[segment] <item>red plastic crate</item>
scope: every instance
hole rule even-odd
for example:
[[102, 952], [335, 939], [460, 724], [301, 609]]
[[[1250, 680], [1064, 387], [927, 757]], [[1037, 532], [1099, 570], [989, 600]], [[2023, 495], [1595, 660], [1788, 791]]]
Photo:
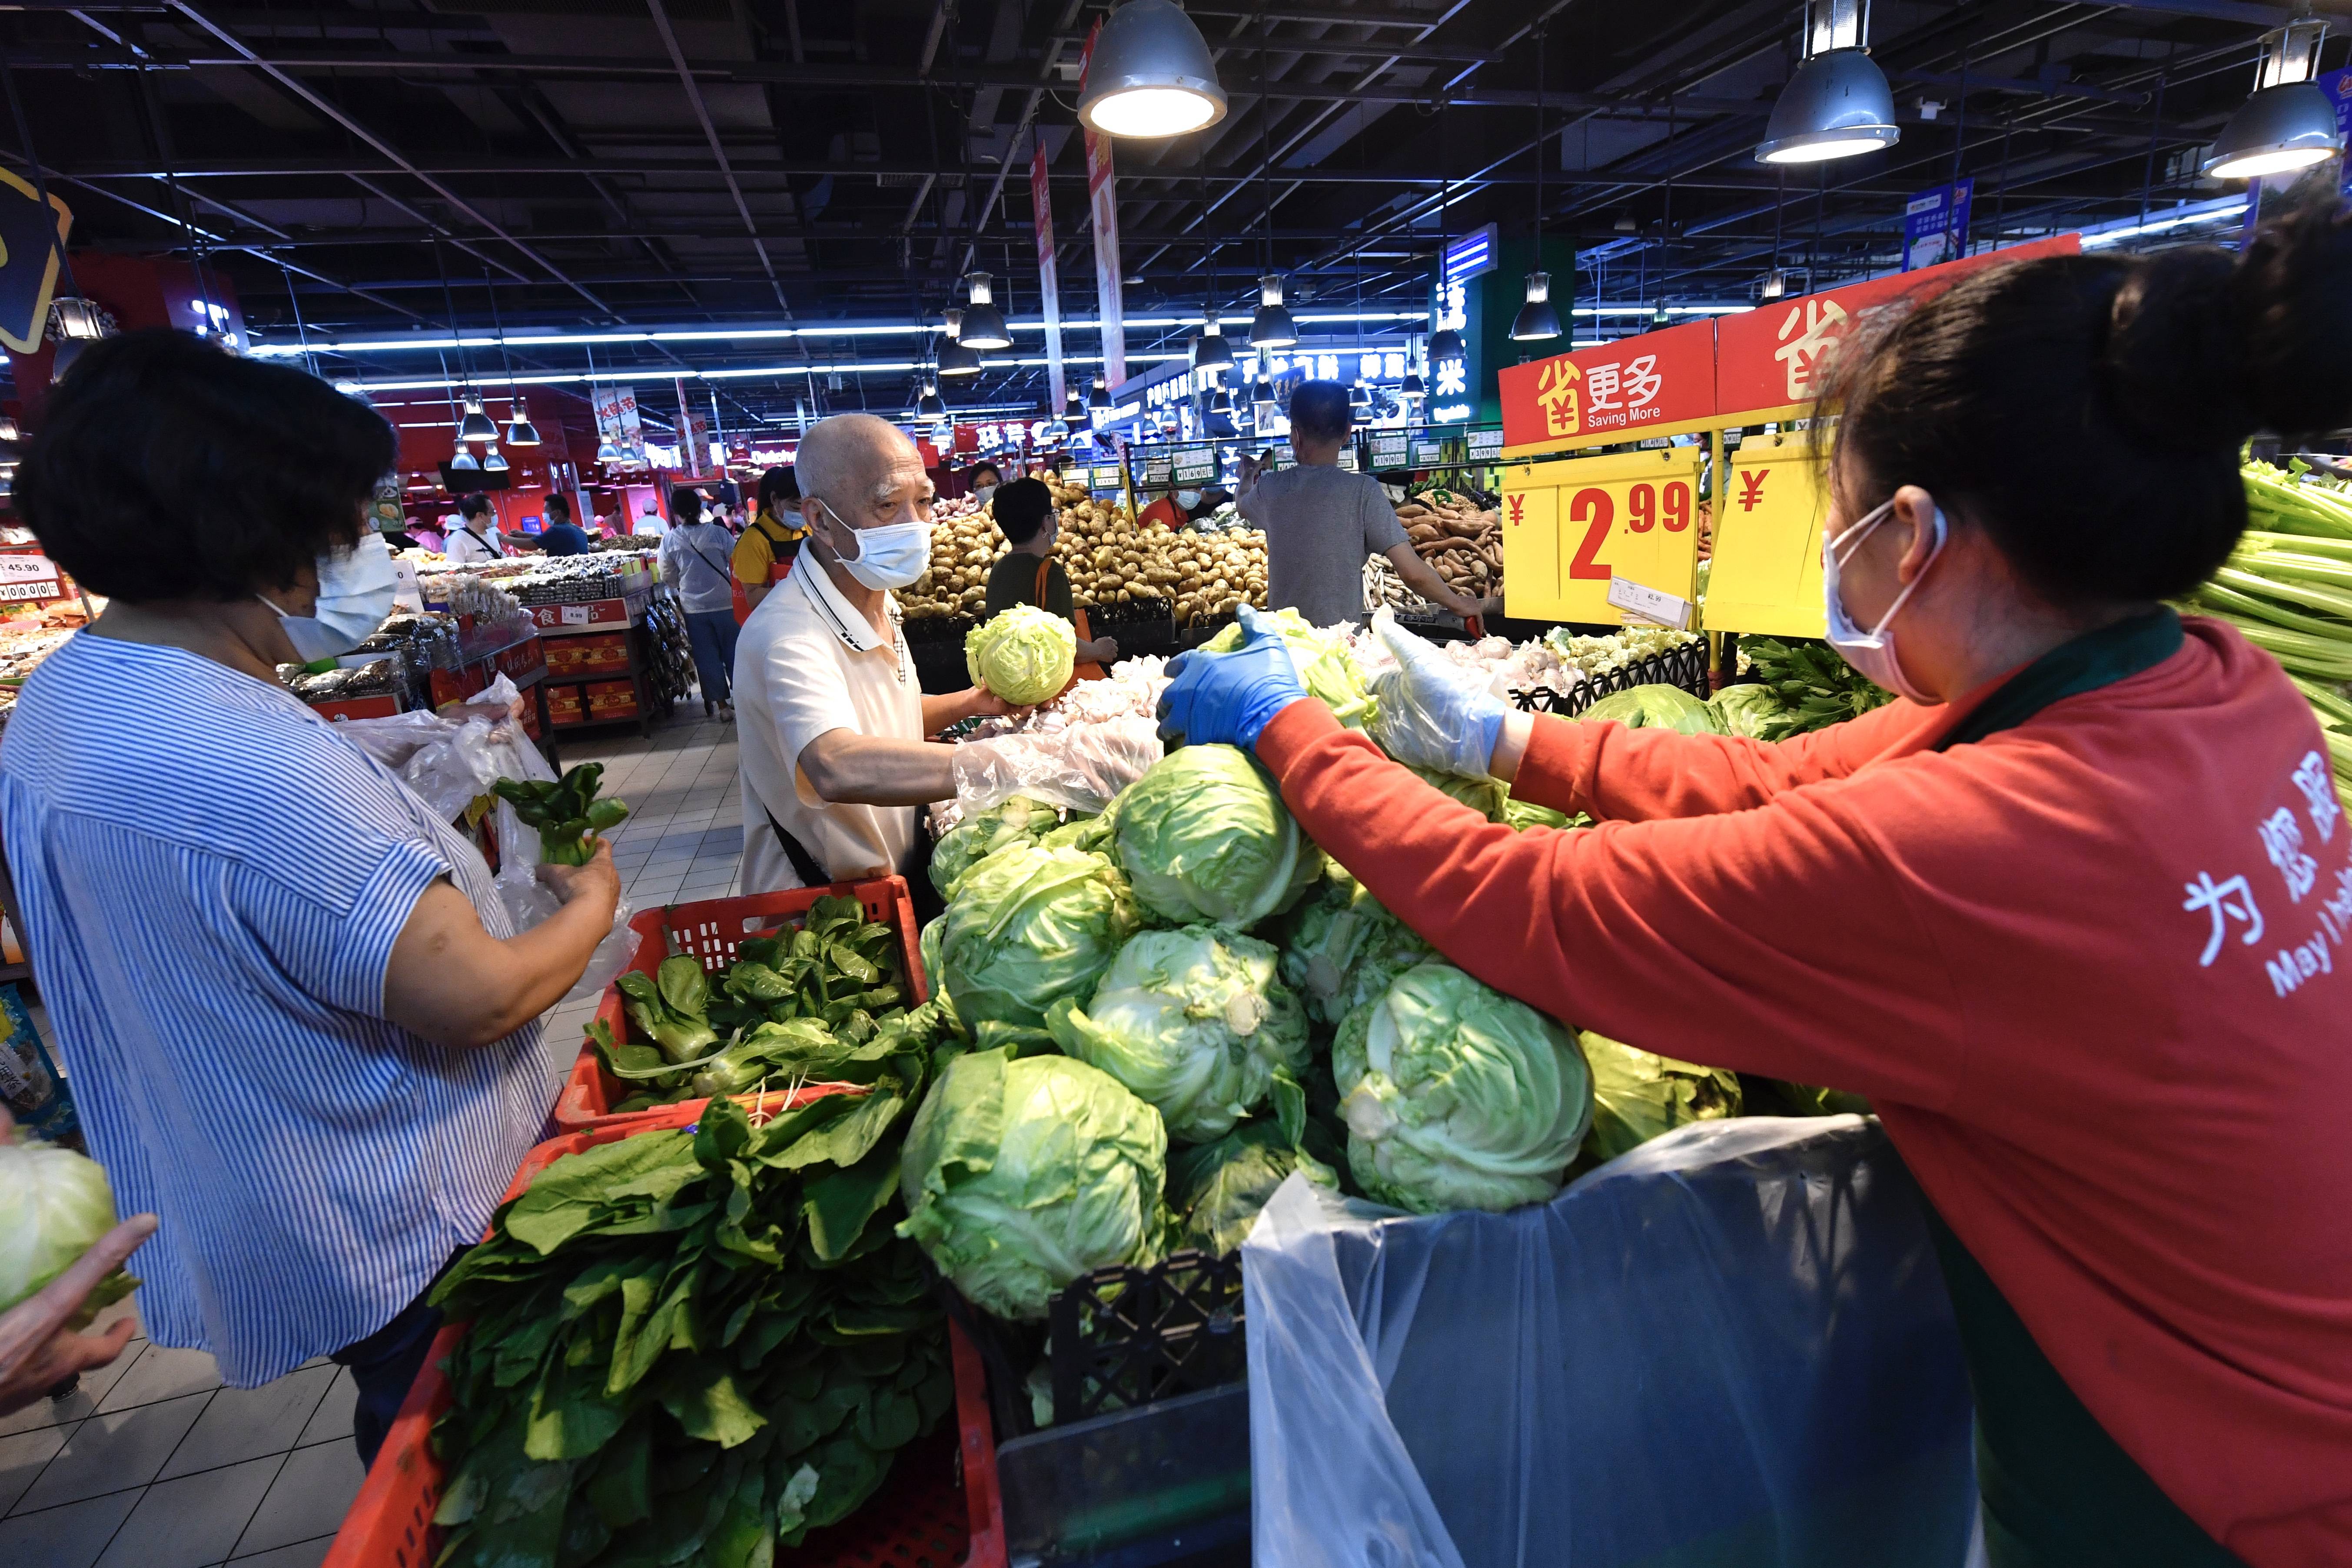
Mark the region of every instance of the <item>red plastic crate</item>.
[[[629, 921], [640, 941], [628, 970], [651, 975], [672, 952], [695, 955], [713, 973], [732, 963], [743, 940], [775, 933], [824, 896], [856, 895], [868, 920], [889, 925], [898, 933], [912, 1005], [928, 1001], [928, 986], [919, 954], [919, 930], [905, 879], [896, 875], [873, 880], [664, 906], [640, 912]], [[593, 1043], [584, 1042], [551, 1114], [555, 1125], [569, 1131], [600, 1127], [616, 1119], [610, 1108], [631, 1093], [628, 1084], [607, 1072]], [[595, 1018], [610, 1028], [616, 1042], [629, 1037], [622, 996], [616, 984], [607, 986]], [[697, 1099], [657, 1109], [698, 1109], [704, 1102]], [[617, 1118], [627, 1121], [650, 1112], [630, 1112]]]
[[[947, 1434], [915, 1444], [900, 1454], [882, 1489], [846, 1521], [811, 1533], [801, 1549], [779, 1551], [779, 1561], [803, 1568], [1004, 1568], [1000, 1506], [994, 1495], [993, 1446], [983, 1429], [981, 1443], [986, 1499], [966, 1498]], [[464, 1324], [444, 1326], [343, 1522], [321, 1568], [428, 1568], [441, 1547], [434, 1519], [444, 1477], [430, 1445], [431, 1426], [451, 1403], [452, 1392], [441, 1366], [467, 1329]], [[688, 1127], [698, 1118], [701, 1102], [659, 1108], [546, 1142], [528, 1152], [501, 1202], [519, 1196], [541, 1170], [565, 1155], [622, 1138]], [[972, 1447], [969, 1411], [977, 1408], [985, 1423], [985, 1394], [977, 1357], [958, 1334], [952, 1344], [957, 1388], [957, 1413], [966, 1451]], [[975, 1521], [998, 1520], [992, 1557], [976, 1550]], [[791, 1099], [796, 1104], [825, 1091], [805, 1090]]]

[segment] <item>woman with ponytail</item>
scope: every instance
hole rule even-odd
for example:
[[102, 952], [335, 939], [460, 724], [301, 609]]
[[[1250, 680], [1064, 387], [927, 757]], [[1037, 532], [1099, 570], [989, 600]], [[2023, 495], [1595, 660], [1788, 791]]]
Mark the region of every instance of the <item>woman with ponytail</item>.
[[[2352, 419], [2352, 218], [2332, 199], [2261, 232], [2245, 250], [2044, 258], [1986, 268], [1848, 345], [1836, 371], [1823, 585], [1832, 643], [1901, 700], [1850, 722], [1778, 744], [1510, 712], [1402, 632], [1372, 735], [1344, 730], [1301, 689], [1278, 635], [1181, 661], [1161, 711], [1169, 738], [1252, 748], [1314, 839], [1463, 969], [1554, 1015], [1663, 1055], [1867, 1095], [1925, 1195], [1975, 1389], [1986, 1543], [1995, 1565], [2352, 1563], [2352, 837], [2312, 711], [2275, 663], [2226, 626], [2168, 608], [2221, 565], [2247, 523], [2238, 453], [2251, 434], [2333, 431]], [[1592, 830], [1513, 832], [1418, 781], [1401, 763], [1510, 781], [1514, 796], [1600, 822]]]

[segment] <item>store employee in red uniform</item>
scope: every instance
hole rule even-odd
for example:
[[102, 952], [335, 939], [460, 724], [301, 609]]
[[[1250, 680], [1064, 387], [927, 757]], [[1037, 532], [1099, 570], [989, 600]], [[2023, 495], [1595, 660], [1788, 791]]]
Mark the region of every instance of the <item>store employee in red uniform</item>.
[[[1927, 1197], [1972, 1379], [1988, 1548], [1994, 1565], [2345, 1564], [2352, 1551], [2352, 827], [2311, 710], [2275, 664], [2227, 626], [2164, 607], [2218, 567], [2246, 523], [2237, 450], [2250, 432], [2338, 428], [2352, 414], [2352, 226], [2333, 201], [2262, 232], [2240, 260], [2211, 249], [2035, 259], [1969, 277], [1843, 356], [1824, 591], [1833, 642], [1906, 700], [1783, 745], [1511, 713], [1411, 645], [1382, 688], [1378, 734], [1348, 732], [1300, 689], [1278, 636], [1184, 661], [1161, 710], [1168, 733], [1252, 748], [1313, 838], [1464, 969], [1561, 1017], [1669, 1056], [1866, 1094]], [[1457, 805], [1381, 753], [1510, 783], [1517, 796], [1601, 821], [1591, 830], [1512, 832]]]

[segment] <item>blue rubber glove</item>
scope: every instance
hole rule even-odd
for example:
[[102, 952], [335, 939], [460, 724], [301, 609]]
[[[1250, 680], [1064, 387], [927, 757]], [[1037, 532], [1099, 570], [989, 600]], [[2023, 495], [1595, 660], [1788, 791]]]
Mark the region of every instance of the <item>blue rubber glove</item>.
[[1246, 605], [1238, 614], [1246, 637], [1240, 648], [1218, 654], [1196, 649], [1178, 656], [1167, 668], [1172, 679], [1158, 703], [1160, 736], [1171, 749], [1185, 744], [1231, 744], [1251, 751], [1263, 730], [1283, 708], [1306, 697], [1287, 647], [1271, 620]]
[[1373, 739], [1395, 759], [1424, 769], [1482, 780], [1490, 776], [1491, 759], [1507, 708], [1474, 676], [1449, 662], [1430, 643], [1402, 626], [1384, 609], [1373, 617], [1372, 631], [1397, 661], [1397, 668], [1374, 677], [1370, 684], [1379, 704], [1370, 727]]

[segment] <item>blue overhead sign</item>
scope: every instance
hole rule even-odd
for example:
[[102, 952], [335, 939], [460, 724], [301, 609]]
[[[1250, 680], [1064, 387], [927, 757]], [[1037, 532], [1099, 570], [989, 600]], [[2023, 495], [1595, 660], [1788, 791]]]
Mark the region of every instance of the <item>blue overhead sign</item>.
[[1497, 226], [1490, 223], [1450, 243], [1445, 248], [1443, 263], [1443, 280], [1448, 284], [1465, 281], [1496, 269]]

